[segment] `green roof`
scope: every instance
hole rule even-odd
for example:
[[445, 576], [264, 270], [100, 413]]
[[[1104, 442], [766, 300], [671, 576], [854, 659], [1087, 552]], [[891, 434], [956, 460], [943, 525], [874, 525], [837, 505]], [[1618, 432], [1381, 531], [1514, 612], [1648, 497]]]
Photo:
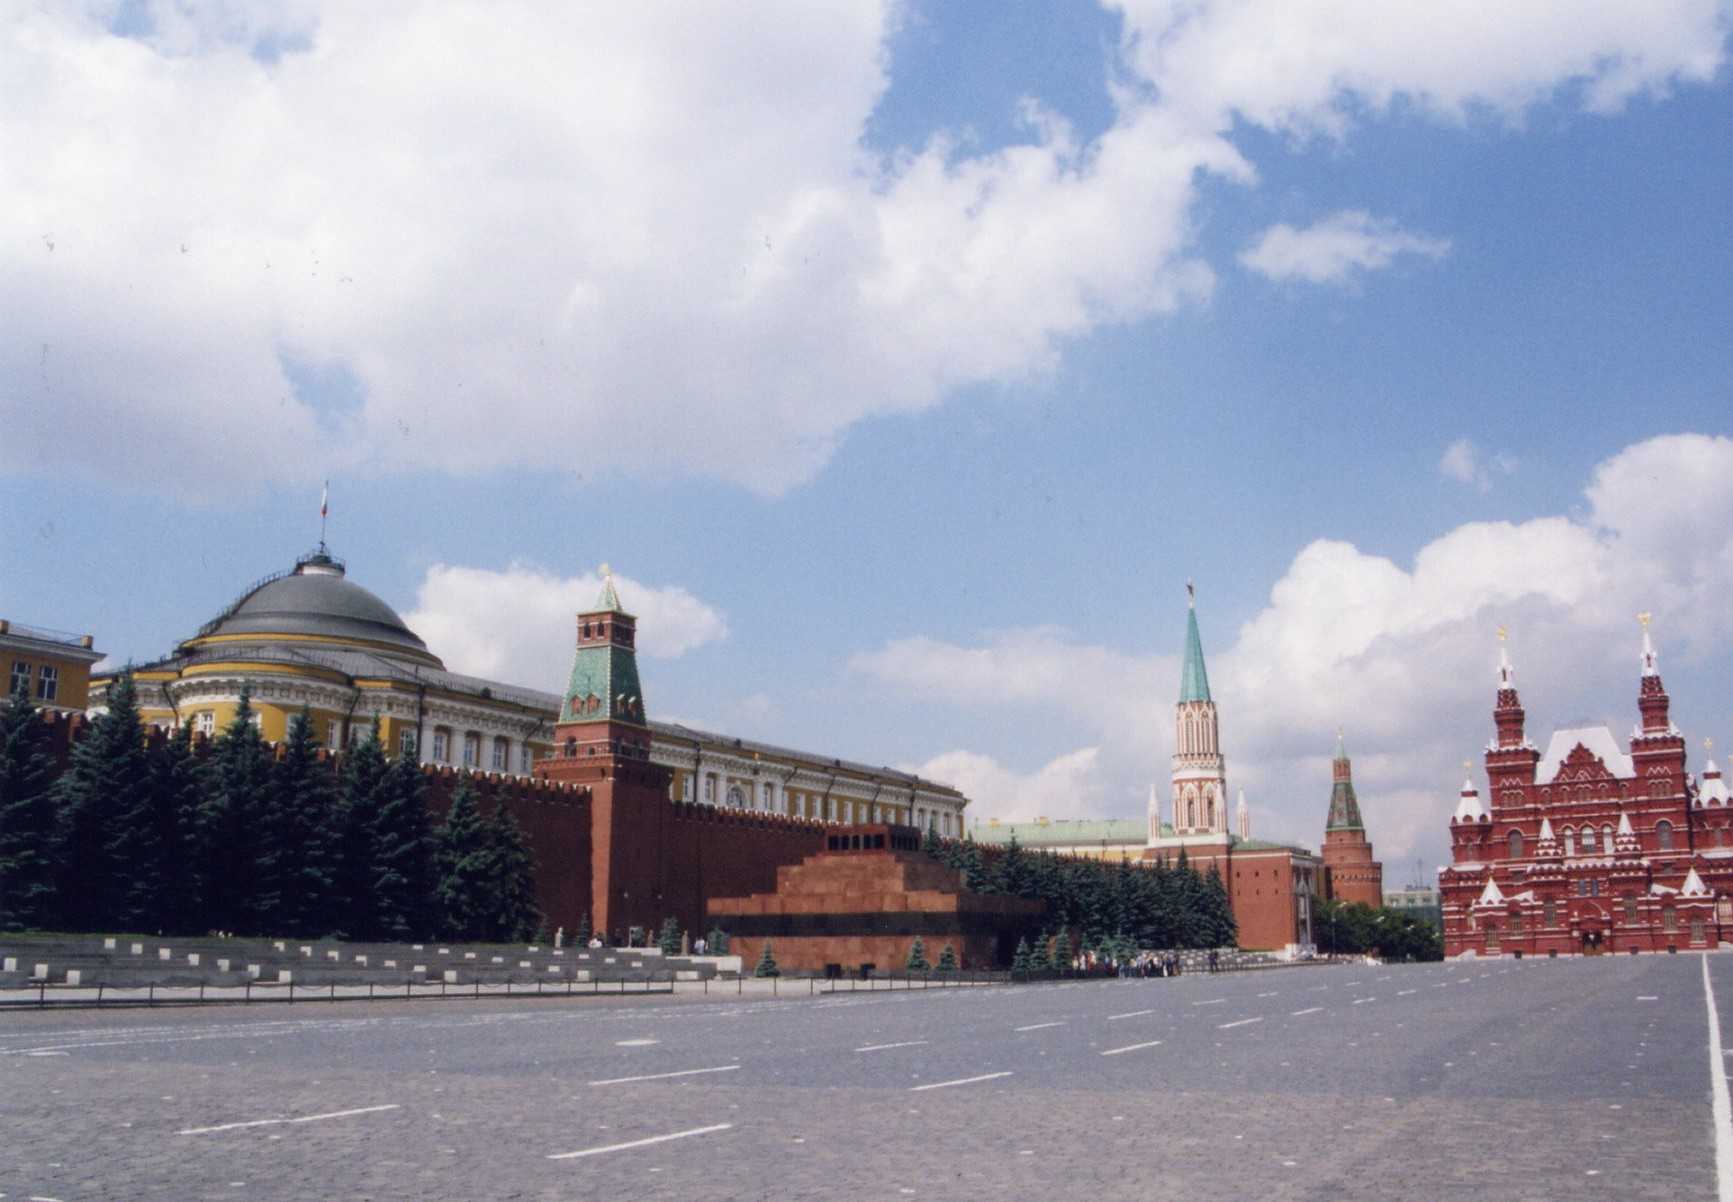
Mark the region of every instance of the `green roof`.
[[[1144, 819], [1059, 820], [1046, 822], [976, 823], [969, 829], [973, 839], [984, 844], [1008, 844], [1014, 833], [1020, 845], [1027, 847], [1075, 846], [1106, 843], [1110, 845], [1135, 844], [1141, 846], [1147, 842], [1147, 825]], [[1171, 828], [1163, 824], [1162, 835], [1171, 835]]]
[[614, 584], [612, 574], [604, 568], [602, 589], [595, 605], [590, 612], [625, 612]]
[[1330, 806], [1326, 830], [1363, 830], [1364, 826], [1351, 780], [1335, 781], [1332, 789]]
[[[646, 716], [635, 656], [631, 649], [609, 644], [596, 644], [577, 648], [567, 690], [561, 707], [560, 720], [622, 720], [643, 724]], [[596, 709], [588, 708], [591, 697], [597, 701]]]
[[1188, 620], [1180, 699], [1181, 703], [1197, 701], [1206, 702], [1211, 700], [1209, 687], [1194, 606], [1188, 609]]

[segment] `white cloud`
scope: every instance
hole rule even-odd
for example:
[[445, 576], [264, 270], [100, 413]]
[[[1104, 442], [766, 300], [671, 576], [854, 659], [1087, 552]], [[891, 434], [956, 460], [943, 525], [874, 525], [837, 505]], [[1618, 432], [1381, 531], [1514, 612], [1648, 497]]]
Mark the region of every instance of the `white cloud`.
[[[562, 577], [531, 565], [515, 564], [503, 571], [439, 564], [429, 567], [418, 590], [415, 608], [404, 616], [405, 622], [455, 671], [554, 692], [563, 690], [576, 639], [575, 614], [594, 605], [602, 585], [596, 574]], [[722, 614], [678, 586], [652, 587], [617, 575], [614, 580], [624, 606], [638, 617], [638, 648], [645, 657], [671, 659], [728, 635]]]
[[1393, 220], [1375, 218], [1363, 211], [1344, 211], [1323, 219], [1302, 230], [1283, 223], [1269, 227], [1238, 258], [1243, 267], [1276, 281], [1298, 280], [1318, 284], [1345, 282], [1357, 272], [1384, 269], [1400, 255], [1416, 255], [1437, 261], [1450, 249], [1448, 240], [1417, 235], [1401, 230]]
[[971, 798], [993, 798], [995, 806], [983, 813], [1002, 819], [1024, 821], [1042, 817], [1057, 819], [1097, 816], [1110, 799], [1110, 784], [1099, 769], [1100, 748], [1090, 747], [1063, 754], [1027, 774], [1018, 773], [988, 756], [961, 750], [944, 753], [912, 769], [923, 777], [951, 784]]
[[[1235, 122], [1346, 135], [1353, 115], [1405, 104], [1448, 120], [1485, 106], [1508, 116], [1572, 83], [1597, 110], [1713, 74], [1722, 59], [1721, 11], [1702, 0], [1591, 7], [1535, 0], [1517, 22], [1495, 5], [1437, 9], [1372, 3], [1127, 4], [1110, 129], [1090, 141], [1032, 101], [1021, 143], [973, 153], [948, 135], [884, 158], [862, 148], [863, 133], [896, 65], [886, 58], [896, 5], [564, 8], [506, 4], [424, 7], [385, 21], [374, 7], [339, 2], [191, 7], [165, 0], [148, 6], [156, 32], [138, 39], [110, 36], [104, 5], [14, 5], [0, 28], [0, 306], [10, 317], [0, 348], [0, 472], [79, 470], [144, 487], [226, 491], [240, 481], [311, 479], [331, 471], [597, 469], [580, 447], [605, 429], [611, 465], [629, 473], [704, 474], [772, 494], [811, 478], [856, 421], [933, 406], [958, 387], [1050, 371], [1070, 340], [1209, 296], [1214, 275], [1193, 244], [1201, 176], [1254, 185], [1256, 171], [1230, 140]], [[361, 399], [337, 404], [295, 393], [289, 362], [349, 373]], [[200, 463], [198, 473], [156, 471], [162, 461]], [[84, 437], [63, 437], [69, 411]]]
[[[1318, 844], [1329, 791], [1329, 753], [1337, 724], [1345, 725], [1363, 810], [1391, 881], [1407, 879], [1414, 854], [1438, 855], [1465, 757], [1476, 759], [1490, 729], [1497, 624], [1508, 625], [1534, 738], [1545, 739], [1540, 714], [1566, 725], [1590, 706], [1593, 721], [1608, 721], [1621, 733], [1632, 722], [1639, 642], [1634, 613], [1653, 610], [1665, 667], [1721, 647], [1733, 629], [1725, 598], [1733, 588], [1733, 438], [1687, 434], [1658, 437], [1630, 446], [1594, 469], [1583, 516], [1462, 524], [1424, 545], [1406, 567], [1338, 540], [1319, 539], [1301, 550], [1272, 589], [1267, 604], [1229, 640], [1202, 614], [1212, 689], [1219, 706], [1231, 788], [1245, 787], [1260, 835]], [[1149, 781], [1166, 782], [1177, 661], [1082, 643], [1061, 631], [998, 632], [974, 647], [904, 640], [852, 660], [856, 673], [893, 687], [912, 686], [964, 706], [1003, 706], [1033, 721], [1058, 711], [1100, 731], [1083, 772], [972, 761], [960, 750], [948, 757], [978, 785], [972, 793], [980, 815], [1043, 813], [1141, 815]], [[1674, 711], [1687, 734], [1720, 718]], [[1175, 606], [1173, 641], [1179, 643], [1182, 617]], [[1034, 739], [1026, 750], [1038, 759], [1045, 752]], [[1052, 762], [1075, 767], [1070, 753]]]
[[1474, 488], [1483, 494], [1491, 491], [1495, 472], [1509, 476], [1516, 470], [1517, 462], [1512, 456], [1501, 453], [1484, 462], [1477, 447], [1471, 440], [1464, 438], [1451, 443], [1440, 458], [1438, 469], [1443, 477]]

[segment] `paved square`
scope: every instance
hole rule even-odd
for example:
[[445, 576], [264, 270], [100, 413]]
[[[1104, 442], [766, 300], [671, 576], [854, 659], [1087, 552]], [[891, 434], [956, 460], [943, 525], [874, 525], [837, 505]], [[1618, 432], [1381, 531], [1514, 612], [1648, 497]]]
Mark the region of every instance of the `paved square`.
[[[1638, 958], [1313, 968], [1227, 976], [773, 1000], [667, 997], [0, 1014], [0, 1194], [9, 1199], [595, 1198], [864, 1198], [1678, 1199], [1717, 1197], [1716, 1138], [1703, 957]], [[1707, 959], [1723, 1022], [1733, 1003], [1733, 956]]]

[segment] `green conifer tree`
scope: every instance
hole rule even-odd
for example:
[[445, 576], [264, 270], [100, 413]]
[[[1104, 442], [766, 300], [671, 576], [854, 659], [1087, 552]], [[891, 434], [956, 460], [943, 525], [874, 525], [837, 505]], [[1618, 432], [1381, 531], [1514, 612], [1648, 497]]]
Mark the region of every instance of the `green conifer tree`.
[[1210, 947], [1234, 947], [1237, 942], [1237, 925], [1225, 884], [1216, 865], [1212, 862], [1204, 879], [1201, 894], [1206, 923], [1210, 932]]
[[1011, 967], [1014, 975], [1019, 976], [1026, 976], [1032, 971], [1032, 962], [1030, 948], [1026, 938], [1020, 938], [1015, 950]]
[[[479, 808], [471, 782], [466, 775], [459, 782], [444, 820], [438, 831], [435, 854], [436, 898], [439, 915], [438, 928], [442, 937], [459, 943], [485, 939], [497, 903], [493, 895], [495, 886], [489, 833]], [[588, 943], [587, 933], [580, 940]]]
[[668, 915], [664, 920], [660, 928], [658, 936], [658, 947], [664, 956], [673, 956], [679, 954], [681, 943], [681, 929], [676, 918]]
[[276, 796], [269, 815], [274, 827], [270, 837], [278, 843], [272, 888], [279, 900], [274, 917], [276, 928], [293, 936], [310, 937], [325, 933], [336, 882], [335, 864], [337, 853], [337, 793], [328, 766], [319, 759], [319, 746], [309, 711], [305, 706], [291, 718], [282, 751], [272, 768], [272, 788]]
[[917, 972], [924, 973], [930, 971], [931, 967], [927, 959], [925, 946], [923, 937], [917, 934], [912, 943], [905, 962], [906, 971], [913, 973]]
[[204, 763], [195, 755], [190, 724], [184, 723], [147, 756], [147, 786], [159, 835], [155, 845], [159, 858], [155, 865], [139, 865], [140, 875], [148, 874], [164, 886], [156, 890], [157, 917], [144, 923], [141, 929], [169, 934], [194, 934], [210, 929], [204, 905], [206, 852]]
[[[401, 756], [386, 769], [380, 794], [382, 799], [375, 828], [375, 919], [380, 936], [391, 939], [424, 938], [435, 925], [431, 825], [425, 801], [423, 774], [412, 756]], [[528, 938], [537, 925], [533, 920], [525, 930], [499, 937], [511, 939]], [[376, 721], [372, 738], [377, 739]]]
[[754, 970], [754, 976], [759, 978], [776, 977], [780, 975], [780, 971], [774, 958], [772, 944], [767, 938], [762, 947], [760, 957]]
[[388, 766], [375, 732], [344, 756], [337, 823], [338, 845], [334, 866], [336, 882], [333, 892], [333, 908], [326, 921], [327, 932], [354, 939], [371, 939], [379, 933], [377, 910], [378, 822], [386, 800]]
[[594, 930], [590, 911], [586, 910], [583, 914], [576, 934], [577, 946], [587, 946], [593, 936]]
[[726, 931], [719, 926], [715, 926], [706, 937], [707, 954], [715, 956], [728, 955], [729, 937]]
[[23, 680], [0, 706], [0, 930], [32, 929], [45, 925], [53, 910], [56, 879], [57, 822], [52, 786], [56, 766], [49, 745], [49, 732], [29, 694], [28, 683]]
[[504, 802], [497, 805], [487, 824], [488, 856], [495, 882], [489, 938], [504, 941], [519, 941], [529, 938], [540, 924], [541, 916], [536, 900], [534, 860], [520, 827]]
[[955, 973], [959, 967], [954, 947], [948, 943], [943, 946], [937, 966], [937, 971], [941, 973]]
[[1073, 952], [1072, 943], [1067, 929], [1061, 928], [1054, 941], [1052, 956], [1052, 967], [1057, 971], [1063, 973], [1069, 972], [1072, 966]]
[[935, 821], [930, 821], [923, 834], [922, 851], [932, 858], [939, 858], [941, 854], [941, 845]]
[[1044, 974], [1052, 971], [1052, 965], [1048, 950], [1049, 946], [1049, 936], [1043, 931], [1038, 936], [1029, 951], [1029, 971], [1034, 974]]
[[74, 748], [68, 770], [54, 786], [54, 799], [59, 817], [58, 923], [70, 930], [88, 931], [111, 928], [126, 909], [132, 832], [120, 819], [138, 814], [138, 796], [147, 786], [147, 763], [132, 674], [124, 669], [109, 691], [107, 712], [96, 717], [84, 738]]

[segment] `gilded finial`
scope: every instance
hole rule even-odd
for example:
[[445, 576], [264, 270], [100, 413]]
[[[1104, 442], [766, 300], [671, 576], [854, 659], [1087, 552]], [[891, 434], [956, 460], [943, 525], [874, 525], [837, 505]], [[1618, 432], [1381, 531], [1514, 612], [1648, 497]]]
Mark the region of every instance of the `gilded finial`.
[[1651, 624], [1652, 618], [1652, 614], [1648, 611], [1637, 613], [1637, 619], [1643, 628], [1647, 630]]
[[613, 575], [611, 567], [607, 562], [600, 565], [600, 573], [605, 579], [609, 578]]
[[1465, 773], [1471, 773], [1472, 771], [1473, 765], [1471, 760], [1465, 760], [1461, 763]]
[[1703, 746], [1706, 753], [1712, 753], [1713, 747], [1714, 746], [1712, 737], [1705, 737], [1703, 741]]
[[1508, 640], [1508, 628], [1501, 624], [1496, 629], [1496, 633], [1498, 640], [1502, 643]]

